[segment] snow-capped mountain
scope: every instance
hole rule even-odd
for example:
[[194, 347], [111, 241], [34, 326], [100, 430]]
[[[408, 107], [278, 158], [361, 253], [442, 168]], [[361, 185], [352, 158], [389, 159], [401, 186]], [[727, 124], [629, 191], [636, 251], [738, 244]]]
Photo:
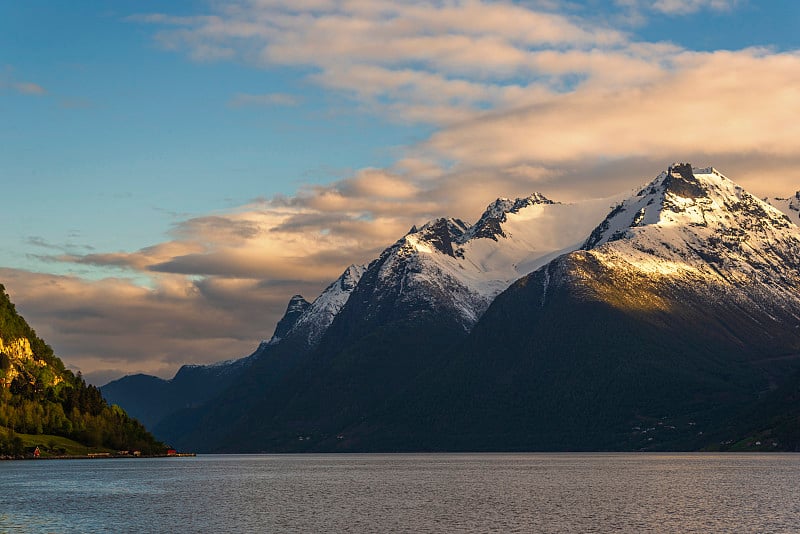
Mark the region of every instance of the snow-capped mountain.
[[470, 329], [495, 297], [515, 280], [542, 265], [554, 256], [578, 248], [587, 233], [608, 208], [609, 198], [570, 204], [555, 203], [537, 192], [530, 196], [513, 200], [500, 198], [490, 204], [474, 226], [455, 218], [440, 218], [413, 229], [371, 263], [357, 291], [359, 312], [366, 317], [399, 318], [408, 313], [417, 314], [426, 309], [439, 313], [452, 313], [465, 331]]
[[768, 352], [779, 346], [793, 346], [800, 331], [800, 231], [784, 213], [753, 196], [712, 168], [693, 169], [687, 164], [676, 164], [628, 199], [616, 206], [606, 218], [588, 237], [581, 250], [561, 257], [526, 279], [541, 284], [542, 308], [553, 292], [566, 290], [589, 300], [595, 300], [637, 317], [659, 322], [668, 314], [673, 325], [682, 321], [691, 329], [693, 321], [718, 321], [716, 326], [708, 327], [709, 335], [726, 338], [755, 351]]
[[[320, 339], [349, 298], [367, 268], [362, 265], [351, 265], [310, 304], [301, 312], [285, 335], [301, 337], [309, 348], [317, 345]], [[272, 340], [276, 340], [275, 335]]]
[[713, 168], [697, 169], [677, 163], [638, 190], [612, 199], [562, 205], [539, 195], [494, 201], [473, 226], [456, 218], [441, 218], [413, 228], [366, 267], [351, 266], [311, 304], [298, 295], [292, 298], [271, 342], [262, 344], [251, 365], [214, 398], [162, 421], [163, 437], [183, 447], [207, 451], [420, 450], [621, 450], [726, 447], [757, 427], [784, 451], [795, 447], [791, 432], [758, 426], [756, 417], [793, 422], [783, 407], [795, 398], [800, 373], [800, 231], [791, 218], [800, 199], [787, 199], [781, 210], [752, 196]]
[[304, 299], [302, 295], [294, 295], [289, 302], [283, 317], [277, 322], [273, 335], [267, 343], [273, 345], [279, 343], [282, 339], [286, 337], [306, 310], [310, 307], [310, 303]]
[[508, 214], [517, 214], [523, 209], [535, 205], [552, 205], [556, 203], [540, 193], [536, 192], [528, 197], [511, 200], [507, 198], [499, 198], [487, 207], [485, 211], [475, 225], [466, 232], [463, 238], [465, 242], [476, 237], [488, 238], [497, 241], [499, 237], [505, 238], [507, 236], [503, 229], [502, 224], [508, 222]]
[[797, 228], [784, 213], [750, 194], [712, 168], [694, 169], [686, 163], [671, 167], [633, 197], [618, 205], [592, 233], [582, 248], [604, 263], [625, 265], [643, 272], [661, 276], [702, 276], [713, 282], [736, 284], [765, 284], [769, 287], [796, 287], [800, 282], [797, 272], [785, 268], [800, 265], [800, 235]]
[[[675, 164], [617, 207], [589, 234], [581, 249], [561, 256], [519, 280], [496, 299], [444, 367], [425, 383], [419, 381], [406, 397], [414, 402], [408, 409], [397, 407], [396, 427], [419, 429], [412, 439], [429, 447], [444, 443], [447, 449], [504, 446], [516, 450], [691, 449], [701, 447], [751, 447], [757, 439], [738, 441], [756, 430], [770, 436], [770, 446], [791, 450], [800, 443], [793, 432], [770, 426], [769, 421], [785, 421], [788, 398], [795, 413], [800, 359], [800, 230], [781, 212], [743, 190], [714, 169], [693, 169], [687, 164]], [[414, 414], [432, 405], [427, 424], [414, 424]]]

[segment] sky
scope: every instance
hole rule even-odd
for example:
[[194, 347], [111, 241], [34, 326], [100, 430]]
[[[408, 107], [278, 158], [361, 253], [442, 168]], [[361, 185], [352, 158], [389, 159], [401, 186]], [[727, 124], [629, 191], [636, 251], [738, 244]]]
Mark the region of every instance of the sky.
[[291, 296], [298, 293], [311, 300], [350, 264], [367, 262], [411, 228], [439, 215], [475, 221], [492, 199], [541, 192], [560, 202], [605, 197], [644, 184], [675, 160], [713, 166], [758, 196], [787, 196], [800, 189], [800, 32], [800, 3], [786, 0], [389, 1], [379, 0], [234, 0], [222, 1], [90, 0], [67, 2], [24, 1], [0, 3], [0, 262], [0, 278], [18, 309], [64, 361], [96, 385], [135, 371], [170, 378], [182, 364], [211, 362], [246, 356], [271, 335]]

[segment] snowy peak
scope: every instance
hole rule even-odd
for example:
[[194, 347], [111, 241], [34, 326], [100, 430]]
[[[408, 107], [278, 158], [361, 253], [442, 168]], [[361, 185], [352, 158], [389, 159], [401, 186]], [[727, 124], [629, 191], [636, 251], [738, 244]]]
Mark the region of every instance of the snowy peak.
[[514, 199], [500, 198], [490, 204], [478, 222], [473, 227], [459, 219], [445, 218], [432, 220], [421, 227], [412, 227], [409, 233], [382, 253], [370, 266], [370, 274], [365, 277], [372, 289], [362, 288], [373, 306], [363, 313], [371, 317], [391, 314], [398, 310], [430, 311], [455, 317], [467, 331], [474, 325], [493, 299], [515, 280], [539, 267], [557, 255], [574, 250], [582, 243], [590, 230], [605, 213], [608, 205], [606, 200], [571, 205], [556, 203], [537, 193], [527, 197]]
[[[677, 163], [670, 167], [662, 180], [662, 185], [664, 192], [680, 198], [699, 198], [706, 197], [708, 193], [699, 179], [695, 176], [694, 170], [689, 163]], [[714, 172], [714, 168], [698, 170], [698, 174], [710, 174]]]
[[750, 230], [754, 230], [765, 225], [776, 228], [785, 228], [789, 223], [788, 219], [778, 210], [751, 195], [713, 168], [694, 169], [688, 164], [675, 164], [632, 197], [617, 205], [587, 239], [582, 248], [589, 250], [620, 239], [632, 238], [640, 232], [639, 227], [656, 226], [661, 227], [704, 228], [724, 236], [730, 233], [730, 226], [743, 226]]
[[440, 218], [427, 223], [421, 228], [412, 234], [406, 235], [406, 242], [419, 250], [426, 252], [431, 248], [453, 257], [456, 256], [453, 244], [458, 242], [470, 228], [468, 224], [459, 219], [449, 218]]
[[366, 270], [364, 265], [351, 265], [309, 305], [303, 311], [286, 335], [297, 336], [302, 338], [306, 345], [310, 347], [316, 345], [341, 309], [345, 304]]
[[294, 313], [302, 313], [310, 304], [303, 296], [298, 294], [293, 296], [290, 300], [288, 304], [286, 314]]
[[355, 288], [366, 268], [362, 265], [350, 265], [334, 284], [338, 283], [339, 291], [349, 294]]
[[277, 324], [273, 335], [269, 342], [271, 345], [276, 344], [288, 334], [302, 315], [309, 307], [310, 303], [303, 298], [302, 295], [294, 295], [289, 302], [285, 314]]
[[687, 163], [671, 167], [635, 195], [616, 206], [585, 242], [583, 248], [606, 263], [624, 263], [641, 271], [670, 276], [686, 273], [737, 283], [759, 280], [780, 283], [796, 278], [796, 266], [800, 265], [800, 231], [782, 212], [753, 196], [712, 168], [692, 169]]
[[507, 221], [507, 215], [510, 213], [519, 213], [522, 209], [539, 204], [555, 204], [555, 202], [547, 198], [540, 193], [536, 192], [529, 196], [512, 200], [505, 198], [499, 198], [488, 206], [476, 224], [464, 234], [461, 240], [462, 243], [474, 238], [486, 238], [497, 241], [499, 237], [507, 237], [501, 224]]

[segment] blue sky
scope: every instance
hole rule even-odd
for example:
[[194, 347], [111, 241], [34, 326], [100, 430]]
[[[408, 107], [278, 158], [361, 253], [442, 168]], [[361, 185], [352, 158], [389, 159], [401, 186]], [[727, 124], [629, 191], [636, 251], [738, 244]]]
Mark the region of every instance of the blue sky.
[[[189, 216], [237, 207], [257, 197], [294, 193], [302, 184], [331, 181], [364, 166], [383, 166], [391, 162], [394, 146], [412, 142], [425, 130], [380, 120], [353, 111], [341, 96], [328, 94], [304, 80], [305, 68], [256, 69], [236, 62], [194, 62], [179, 54], [163, 50], [153, 39], [156, 27], [130, 20], [130, 16], [153, 9], [179, 14], [192, 14], [194, 2], [98, 2], [62, 3], [25, 1], [0, 5], [0, 73], [7, 84], [32, 83], [42, 88], [42, 93], [25, 93], [6, 87], [1, 96], [0, 171], [9, 198], [27, 199], [6, 213], [15, 231], [0, 236], [0, 250], [8, 267], [63, 269], [67, 266], [44, 266], [20, 252], [40, 253], [28, 241], [35, 236], [52, 245], [109, 250], [134, 250], [157, 242], [172, 224]], [[288, 93], [297, 96], [298, 105], [235, 106], [236, 94]]]
[[[352, 261], [365, 261], [412, 225], [442, 214], [474, 219], [493, 198], [539, 191], [566, 200], [609, 195], [644, 182], [676, 158], [714, 165], [759, 195], [786, 195], [799, 189], [797, 126], [800, 3], [741, 0], [658, 0], [385, 2], [239, 0], [228, 2], [82, 1], [0, 3], [0, 182], [3, 186], [0, 276], [21, 310], [67, 362], [99, 380], [138, 370], [170, 375], [180, 363], [213, 361], [242, 355], [270, 332], [291, 294], [304, 291], [309, 299]], [[123, 323], [129, 334], [112, 336]]]

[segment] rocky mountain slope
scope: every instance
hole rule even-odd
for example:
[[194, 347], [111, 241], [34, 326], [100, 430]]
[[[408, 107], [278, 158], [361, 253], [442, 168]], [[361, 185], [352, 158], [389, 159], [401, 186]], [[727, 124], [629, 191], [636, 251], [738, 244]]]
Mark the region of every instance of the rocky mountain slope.
[[259, 360], [281, 359], [281, 354], [291, 353], [294, 360], [302, 361], [302, 355], [315, 346], [351, 293], [364, 271], [364, 267], [351, 265], [310, 304], [300, 295], [295, 295], [289, 301], [285, 314], [277, 324], [270, 341], [262, 341], [253, 353], [247, 357], [223, 361], [208, 365], [183, 365], [173, 378], [168, 380], [144, 374], [129, 375], [104, 385], [100, 389], [104, 397], [110, 402], [124, 407], [135, 417], [152, 429], [157, 429], [162, 420], [186, 409], [195, 409], [214, 399], [233, 385]]

